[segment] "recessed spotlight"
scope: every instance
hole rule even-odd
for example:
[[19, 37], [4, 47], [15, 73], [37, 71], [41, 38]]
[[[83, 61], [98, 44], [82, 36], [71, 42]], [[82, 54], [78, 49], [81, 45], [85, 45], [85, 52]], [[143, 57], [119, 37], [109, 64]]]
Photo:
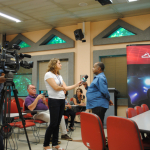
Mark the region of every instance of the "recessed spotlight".
[[18, 22], [22, 22], [20, 20], [10, 16], [2, 13], [0, 11], [0, 16], [4, 17], [8, 19], [9, 19], [18, 23]]
[[102, 5], [112, 4], [114, 2], [111, 0], [94, 0], [97, 1]]
[[79, 3], [79, 6], [83, 7], [88, 5], [88, 4], [84, 2], [80, 2], [82, 3]]

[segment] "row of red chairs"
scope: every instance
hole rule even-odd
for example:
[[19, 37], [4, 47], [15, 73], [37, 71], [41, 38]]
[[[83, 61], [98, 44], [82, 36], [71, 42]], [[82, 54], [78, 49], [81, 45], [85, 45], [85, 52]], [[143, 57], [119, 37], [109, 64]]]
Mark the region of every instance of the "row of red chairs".
[[[34, 120], [32, 115], [30, 114], [32, 113], [28, 113], [22, 117], [26, 118], [25, 119], [25, 128], [31, 127], [33, 134], [33, 135], [35, 138], [35, 140], [34, 141], [30, 141], [30, 143], [32, 143], [36, 144], [40, 142], [40, 140], [39, 135], [40, 137], [39, 131], [41, 131], [37, 129], [37, 125], [35, 124], [39, 123], [37, 124], [47, 123], [41, 120]], [[19, 129], [20, 129], [24, 128], [22, 122], [23, 121], [18, 121], [16, 120], [20, 118], [19, 117], [15, 117], [15, 122], [10, 123], [11, 126], [15, 128], [16, 126]], [[15, 99], [14, 98], [11, 102], [10, 114], [11, 113], [18, 113], [18, 111]], [[20, 98], [18, 98], [20, 106], [22, 109], [22, 111], [26, 111], [25, 110], [24, 100]], [[26, 140], [21, 140], [19, 137], [20, 131], [21, 130], [18, 130], [19, 132], [14, 134], [17, 134], [17, 138], [19, 141], [23, 141], [26, 142]]]
[[[124, 118], [116, 116], [109, 116], [107, 119], [107, 130], [108, 142], [108, 146], [109, 150], [139, 150], [150, 149], [150, 142], [147, 140], [142, 140], [140, 134], [137, 124], [133, 121], [126, 118]], [[88, 149], [93, 150], [103, 150], [107, 149], [106, 146], [106, 141], [102, 123], [100, 119], [97, 115], [91, 113], [81, 112], [80, 119], [81, 117], [81, 130], [82, 140], [84, 144]]]
[[126, 113], [126, 117], [129, 118], [133, 117], [144, 112], [149, 110], [148, 106], [146, 104], [142, 104], [140, 108], [140, 106], [136, 106], [133, 108], [127, 108]]

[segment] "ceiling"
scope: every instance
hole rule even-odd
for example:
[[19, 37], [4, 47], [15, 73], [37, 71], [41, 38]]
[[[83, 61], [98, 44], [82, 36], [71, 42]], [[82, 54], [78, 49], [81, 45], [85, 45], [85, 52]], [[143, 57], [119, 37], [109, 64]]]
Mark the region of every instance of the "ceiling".
[[[119, 18], [135, 16], [139, 15], [150, 14], [150, 0], [141, 0], [134, 2], [129, 2], [126, 0], [113, 0], [113, 4], [106, 5], [102, 6], [98, 1], [92, 0], [0, 0], [0, 12], [1, 12], [16, 18], [22, 21], [23, 22], [18, 23], [11, 21], [0, 16], [0, 34], [4, 34], [6, 33], [7, 35], [20, 33], [41, 30], [59, 27], [72, 25], [76, 25], [77, 23], [86, 22], [93, 22], [105, 20], [115, 19]], [[87, 4], [86, 6], [82, 6], [83, 4], [84, 5]], [[81, 3], [81, 6], [78, 4]]]

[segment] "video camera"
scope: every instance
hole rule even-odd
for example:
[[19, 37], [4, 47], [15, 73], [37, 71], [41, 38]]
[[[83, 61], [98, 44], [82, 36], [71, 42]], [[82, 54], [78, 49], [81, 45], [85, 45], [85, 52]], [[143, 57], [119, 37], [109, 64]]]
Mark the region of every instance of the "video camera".
[[12, 49], [8, 50], [3, 48], [0, 50], [2, 53], [0, 55], [0, 69], [2, 69], [3, 70], [5, 74], [9, 72], [15, 73], [19, 70], [20, 66], [27, 69], [33, 68], [33, 61], [29, 61], [29, 62], [21, 60], [25, 57], [30, 58], [31, 58], [31, 55], [25, 54], [19, 53], [21, 54], [17, 54], [17, 50], [20, 50], [20, 46], [16, 45], [18, 44], [13, 44]]

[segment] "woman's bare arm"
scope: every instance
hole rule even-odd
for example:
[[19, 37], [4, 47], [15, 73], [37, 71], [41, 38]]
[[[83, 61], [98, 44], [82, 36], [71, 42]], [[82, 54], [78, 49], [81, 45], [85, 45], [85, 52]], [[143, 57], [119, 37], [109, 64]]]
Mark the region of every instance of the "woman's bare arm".
[[73, 85], [69, 86], [66, 85], [64, 81], [63, 82], [63, 87], [64, 87], [66, 91], [71, 90], [79, 86], [82, 81], [79, 82]]
[[57, 91], [61, 91], [64, 90], [64, 87], [57, 85], [54, 79], [53, 78], [49, 78], [46, 80], [51, 87], [55, 90]]

